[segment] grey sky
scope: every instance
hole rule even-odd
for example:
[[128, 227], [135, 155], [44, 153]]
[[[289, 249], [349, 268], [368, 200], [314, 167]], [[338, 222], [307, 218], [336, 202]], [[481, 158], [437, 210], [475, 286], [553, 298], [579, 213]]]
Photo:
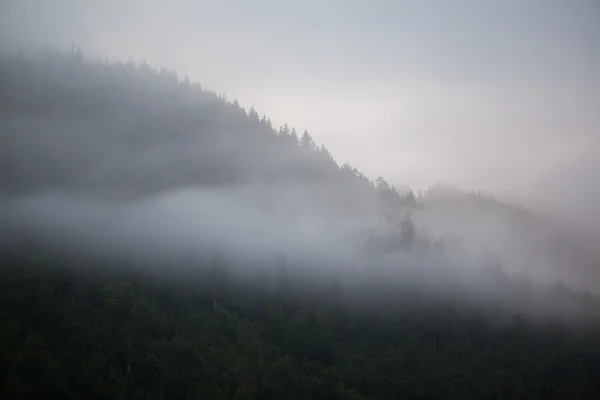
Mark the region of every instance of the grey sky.
[[109, 58], [147, 60], [151, 65], [171, 67], [210, 88], [270, 116], [276, 124], [289, 123], [300, 130], [308, 129], [319, 143], [324, 143], [339, 162], [350, 162], [372, 177], [383, 174], [389, 181], [421, 188], [441, 180], [468, 189], [482, 189], [510, 198], [544, 202], [546, 206], [567, 205], [592, 211], [600, 200], [600, 158], [596, 157], [600, 146], [600, 5], [596, 0], [459, 0], [403, 1], [381, 0], [283, 1], [269, 0], [161, 1], [1, 0], [0, 5], [0, 39], [4, 45], [48, 44], [66, 49], [74, 41], [87, 53]]

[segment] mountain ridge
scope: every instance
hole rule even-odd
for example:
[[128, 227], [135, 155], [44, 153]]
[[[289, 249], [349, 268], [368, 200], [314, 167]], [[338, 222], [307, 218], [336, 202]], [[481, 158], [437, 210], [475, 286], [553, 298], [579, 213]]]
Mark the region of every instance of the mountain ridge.
[[[551, 264], [564, 275], [579, 269], [578, 263], [596, 274], [599, 256], [589, 249], [578, 248], [576, 239], [564, 239], [559, 224], [540, 214], [486, 195], [466, 192], [447, 186], [434, 186], [418, 197], [410, 190], [403, 195], [382, 177], [372, 180], [348, 163], [339, 165], [325, 147], [317, 144], [307, 131], [300, 133], [286, 124], [276, 129], [265, 115], [261, 117], [254, 108], [244, 109], [237, 100], [229, 101], [197, 83], [179, 77], [173, 71], [153, 69], [144, 63], [88, 61], [77, 49], [70, 54], [52, 51], [30, 55], [10, 55], [1, 58], [0, 97], [2, 131], [0, 150], [0, 190], [6, 201], [54, 194], [112, 201], [134, 201], [195, 186], [237, 195], [242, 192], [256, 206], [267, 211], [279, 208], [293, 214], [303, 210], [348, 218], [367, 216], [380, 219], [387, 214], [398, 220], [410, 213], [420, 231], [432, 231], [432, 242], [457, 230], [476, 251], [484, 237], [483, 246], [512, 257], [511, 253], [525, 252], [516, 263], [527, 269], [530, 248], [546, 254], [535, 263]], [[556, 243], [572, 252], [557, 251]]]

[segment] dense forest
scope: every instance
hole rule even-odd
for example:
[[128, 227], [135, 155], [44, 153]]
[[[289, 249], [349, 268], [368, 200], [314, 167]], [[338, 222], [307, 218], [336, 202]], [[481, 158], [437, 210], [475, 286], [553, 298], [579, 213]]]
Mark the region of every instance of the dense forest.
[[[27, 257], [4, 252], [0, 272], [0, 385], [3, 399], [49, 398], [146, 399], [174, 398], [303, 399], [466, 399], [600, 399], [600, 323], [573, 326], [556, 319], [532, 322], [521, 316], [476, 306], [467, 310], [425, 293], [421, 286], [402, 291], [380, 285], [377, 294], [361, 295], [350, 292], [337, 281], [304, 287], [280, 273], [278, 285], [268, 281], [250, 285], [230, 278], [224, 265], [216, 261], [206, 268], [189, 269], [184, 275], [174, 267], [155, 270], [94, 260], [80, 260], [70, 269], [66, 260], [28, 252]], [[575, 296], [564, 289], [551, 295]]]
[[438, 185], [424, 193], [400, 192], [382, 177], [372, 180], [348, 164], [339, 165], [328, 150], [308, 134], [285, 125], [276, 129], [268, 119], [167, 70], [154, 70], [144, 63], [90, 61], [74, 48], [70, 55], [49, 51], [27, 54], [6, 54], [0, 58], [0, 388], [1, 398], [164, 399], [272, 399], [519, 398], [600, 399], [600, 311], [597, 255], [541, 215], [481, 194], [469, 194]]

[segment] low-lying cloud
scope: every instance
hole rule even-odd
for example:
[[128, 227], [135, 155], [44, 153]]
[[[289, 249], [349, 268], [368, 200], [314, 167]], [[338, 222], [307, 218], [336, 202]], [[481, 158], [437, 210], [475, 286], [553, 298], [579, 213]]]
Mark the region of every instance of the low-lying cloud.
[[[461, 194], [455, 200], [447, 192], [437, 199], [434, 194], [425, 195], [415, 204], [407, 204], [394, 197], [393, 207], [375, 187], [355, 171], [341, 169], [324, 148], [298, 144], [289, 127], [275, 131], [266, 120], [190, 83], [182, 82], [167, 71], [160, 73], [132, 64], [105, 65], [84, 62], [77, 54], [68, 56], [52, 54], [36, 58], [3, 60], [4, 78], [0, 78], [1, 185], [0, 220], [5, 238], [26, 236], [64, 250], [177, 269], [179, 264], [203, 266], [216, 253], [242, 277], [259, 270], [274, 272], [284, 261], [290, 274], [316, 283], [340, 279], [349, 293], [374, 296], [385, 290], [400, 291], [418, 286], [429, 296], [454, 298], [471, 305], [488, 304], [541, 315], [589, 315], [589, 310], [573, 300], [549, 295], [540, 286], [561, 282], [577, 292], [597, 289], [598, 270], [580, 267], [597, 261], [584, 251], [565, 257], [574, 247], [553, 248], [555, 228], [513, 207]], [[401, 226], [410, 216], [414, 229]]]

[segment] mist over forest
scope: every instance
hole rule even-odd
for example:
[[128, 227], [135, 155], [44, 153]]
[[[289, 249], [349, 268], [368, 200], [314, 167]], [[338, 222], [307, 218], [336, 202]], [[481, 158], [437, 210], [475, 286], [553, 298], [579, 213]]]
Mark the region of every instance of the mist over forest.
[[[464, 192], [447, 185], [436, 185], [425, 191], [400, 190], [381, 176], [372, 179], [334, 155], [306, 130], [286, 125], [274, 126], [269, 117], [166, 69], [131, 61], [103, 61], [86, 56], [75, 46], [68, 52], [49, 50], [4, 53], [0, 59], [0, 249], [5, 265], [51, 265], [33, 274], [50, 274], [55, 263], [75, 274], [87, 274], [91, 265], [123, 274], [141, 274], [165, 282], [195, 282], [191, 292], [209, 293], [214, 311], [253, 290], [300, 299], [317, 308], [331, 303], [343, 310], [370, 306], [396, 313], [416, 302], [429, 310], [454, 306], [461, 312], [482, 312], [494, 326], [509, 327], [514, 315], [525, 316], [536, 325], [558, 320], [587, 332], [599, 318], [600, 253], [576, 231], [548, 215], [478, 192]], [[5, 267], [5, 287], [23, 272]], [[60, 283], [49, 296], [61, 296]], [[229, 308], [245, 315], [237, 302]], [[127, 299], [131, 292], [121, 290], [119, 299]], [[7, 311], [18, 303], [7, 301]], [[172, 293], [185, 292], [180, 285]]]
[[[316, 143], [309, 133], [289, 126], [273, 127], [268, 118], [208, 90], [170, 71], [132, 62], [103, 62], [85, 59], [76, 47], [69, 54], [49, 50], [27, 55], [9, 53], [2, 58], [1, 102], [2, 106], [1, 182], [3, 225], [14, 231], [75, 249], [89, 248], [105, 253], [147, 260], [178, 254], [201, 258], [216, 251], [242, 269], [271, 264], [281, 255], [299, 274], [328, 273], [340, 279], [347, 273], [361, 270], [369, 275], [416, 269], [436, 286], [464, 285], [465, 289], [484, 297], [490, 290], [478, 288], [487, 273], [501, 273], [512, 279], [549, 286], [561, 284], [581, 292], [594, 292], [598, 287], [597, 252], [580, 244], [554, 220], [481, 194], [467, 193], [439, 185], [416, 195], [411, 191], [402, 194], [382, 177], [372, 180], [350, 165], [336, 161], [325, 147]], [[392, 278], [410, 286], [412, 277]], [[559, 309], [538, 303], [534, 308]], [[514, 294], [509, 290], [504, 295], [509, 302]], [[529, 308], [526, 301], [518, 307]]]

